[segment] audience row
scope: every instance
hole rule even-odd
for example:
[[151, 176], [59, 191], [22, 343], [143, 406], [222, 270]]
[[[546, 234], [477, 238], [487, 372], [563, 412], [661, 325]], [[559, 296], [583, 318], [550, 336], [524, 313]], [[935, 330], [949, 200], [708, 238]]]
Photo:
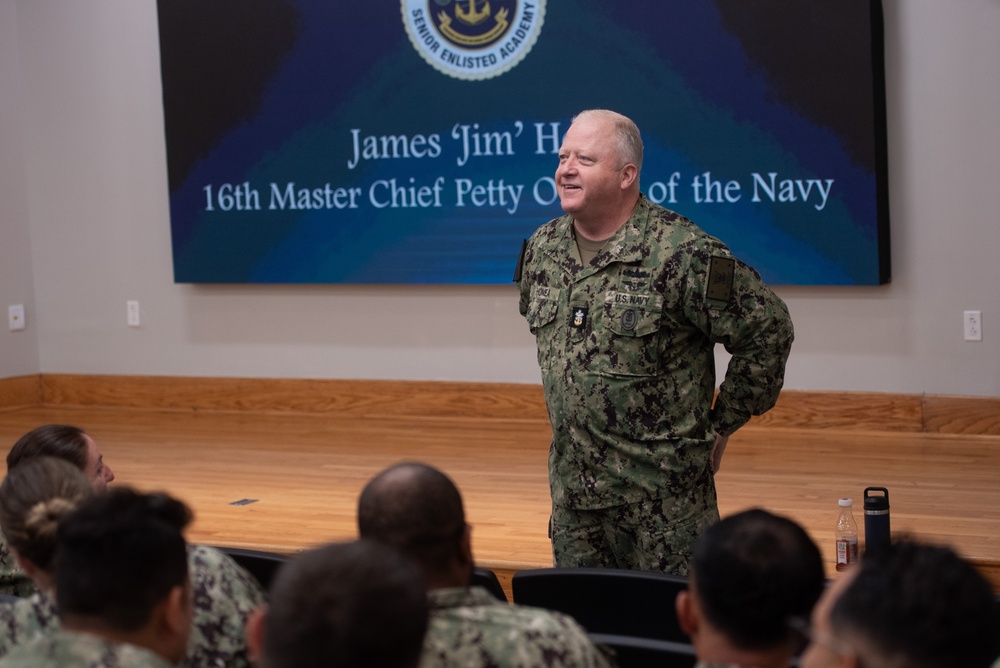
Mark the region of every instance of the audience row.
[[[187, 544], [183, 534], [193, 515], [184, 503], [166, 494], [143, 494], [121, 484], [106, 487], [115, 478], [92, 438], [76, 427], [48, 424], [24, 435], [9, 452], [7, 474], [0, 488], [0, 587], [11, 599], [0, 603], [0, 667], [52, 668], [57, 666], [163, 668], [169, 666], [242, 668], [511, 666], [616, 666], [617, 657], [571, 617], [555, 611], [506, 603], [471, 583], [475, 564], [461, 493], [447, 474], [420, 462], [404, 462], [385, 469], [365, 485], [357, 506], [360, 540], [327, 545], [298, 554], [280, 569], [267, 594], [256, 580], [219, 549]], [[980, 573], [949, 548], [898, 539], [888, 551], [869, 557], [827, 587], [820, 551], [804, 530], [792, 520], [757, 508], [723, 518], [698, 538], [685, 591], [669, 601], [702, 666], [912, 666], [990, 667], [1000, 653], [997, 597]]]

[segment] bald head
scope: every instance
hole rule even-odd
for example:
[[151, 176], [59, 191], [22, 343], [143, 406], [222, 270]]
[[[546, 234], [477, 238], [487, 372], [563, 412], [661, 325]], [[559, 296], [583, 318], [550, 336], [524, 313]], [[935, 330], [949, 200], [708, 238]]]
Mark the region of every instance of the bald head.
[[[579, 113], [572, 118], [572, 123], [583, 122], [597, 122], [605, 124], [612, 129], [618, 160], [617, 168], [629, 163], [635, 164], [637, 172], [641, 172], [643, 157], [643, 145], [639, 129], [631, 119], [624, 115], [608, 109], [589, 109]], [[636, 184], [637, 189], [639, 181], [637, 177]]]
[[390, 545], [420, 563], [426, 574], [447, 570], [466, 532], [465, 516], [460, 492], [448, 476], [433, 467], [418, 462], [405, 462], [391, 467], [376, 475], [366, 486], [360, 496], [358, 508], [358, 524], [361, 537]]

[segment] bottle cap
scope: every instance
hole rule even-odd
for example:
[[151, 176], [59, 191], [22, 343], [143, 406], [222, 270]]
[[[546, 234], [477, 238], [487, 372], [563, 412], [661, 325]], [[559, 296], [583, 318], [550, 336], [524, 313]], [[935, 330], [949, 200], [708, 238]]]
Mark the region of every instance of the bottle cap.
[[852, 498], [840, 498], [837, 504], [841, 507], [852, 507], [853, 503]]

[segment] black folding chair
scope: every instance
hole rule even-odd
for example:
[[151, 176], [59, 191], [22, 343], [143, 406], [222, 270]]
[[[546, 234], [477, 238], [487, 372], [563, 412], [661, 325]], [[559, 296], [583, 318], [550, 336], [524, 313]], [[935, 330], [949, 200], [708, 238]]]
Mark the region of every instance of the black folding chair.
[[676, 616], [675, 600], [678, 592], [687, 588], [687, 578], [665, 574], [616, 569], [590, 568], [548, 568], [518, 571], [512, 578], [513, 603], [546, 608], [566, 613], [575, 618], [588, 632], [655, 639], [685, 643], [689, 641], [688, 636], [680, 629]]
[[619, 635], [591, 633], [589, 637], [595, 644], [607, 647], [614, 651], [618, 668], [690, 668], [696, 665], [697, 661], [694, 649], [690, 644], [670, 641]]
[[472, 586], [480, 586], [485, 588], [498, 599], [506, 603], [510, 603], [495, 573], [491, 570], [484, 568], [475, 568], [472, 579]]
[[290, 560], [289, 556], [276, 553], [240, 548], [219, 546], [215, 548], [230, 556], [238, 564], [254, 576], [265, 590], [269, 589], [274, 577], [281, 566]]

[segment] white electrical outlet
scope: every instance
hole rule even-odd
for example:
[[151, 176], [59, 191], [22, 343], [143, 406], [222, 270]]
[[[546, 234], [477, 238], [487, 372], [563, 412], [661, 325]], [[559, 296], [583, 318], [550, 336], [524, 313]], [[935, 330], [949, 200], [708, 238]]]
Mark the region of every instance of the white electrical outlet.
[[10, 331], [24, 330], [26, 326], [25, 319], [25, 312], [23, 304], [17, 304], [13, 305], [10, 305], [8, 311], [9, 327]]
[[140, 315], [139, 302], [136, 300], [127, 300], [127, 324], [131, 327], [140, 327]]
[[963, 313], [964, 329], [964, 339], [967, 341], [982, 341], [982, 328], [981, 311], [977, 310], [968, 310]]

